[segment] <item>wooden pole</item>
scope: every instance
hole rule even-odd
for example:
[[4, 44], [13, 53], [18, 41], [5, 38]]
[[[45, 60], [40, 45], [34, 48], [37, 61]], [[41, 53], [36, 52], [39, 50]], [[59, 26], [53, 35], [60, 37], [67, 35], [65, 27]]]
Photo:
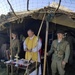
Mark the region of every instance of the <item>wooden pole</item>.
[[12, 54], [11, 43], [11, 38], [12, 40], [11, 35], [12, 31], [11, 26], [10, 24], [10, 46], [11, 58], [12, 60]]
[[[11, 40], [12, 40], [11, 36], [12, 32], [12, 28], [10, 24], [10, 47], [11, 57], [10, 57], [12, 61], [12, 53], [11, 44], [12, 46]], [[13, 75], [13, 65], [11, 63], [11, 75]]]
[[39, 38], [39, 35], [41, 31], [43, 25], [46, 15], [46, 13], [45, 13], [42, 20], [39, 30], [37, 35]]
[[45, 52], [44, 59], [44, 64], [43, 75], [45, 75], [46, 69], [46, 56], [47, 48], [48, 38], [48, 34], [49, 24], [47, 20], [46, 23], [46, 32], [45, 45], [45, 50], [44, 54]]

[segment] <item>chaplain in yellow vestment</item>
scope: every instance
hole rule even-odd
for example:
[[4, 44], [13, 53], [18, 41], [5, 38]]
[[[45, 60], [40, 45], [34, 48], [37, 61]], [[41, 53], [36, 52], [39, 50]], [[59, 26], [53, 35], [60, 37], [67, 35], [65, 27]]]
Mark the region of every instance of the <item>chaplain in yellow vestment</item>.
[[[26, 59], [28, 60], [33, 59], [31, 60], [36, 61], [40, 62], [40, 56], [39, 51], [41, 48], [42, 44], [40, 39], [38, 39], [38, 38], [30, 28], [27, 33], [28, 35], [28, 36], [24, 42], [23, 47], [24, 47], [24, 51], [26, 51], [25, 58]], [[41, 68], [39, 71], [39, 75], [41, 75]], [[31, 75], [35, 75], [35, 72], [31, 73], [33, 74], [29, 74]]]
[[37, 43], [37, 37], [34, 35], [32, 39], [31, 39], [28, 37], [25, 42], [26, 42], [27, 49], [30, 50], [26, 52], [25, 59], [29, 60], [32, 59], [33, 61], [37, 61], [38, 59], [38, 52], [33, 52], [32, 49], [36, 47]]

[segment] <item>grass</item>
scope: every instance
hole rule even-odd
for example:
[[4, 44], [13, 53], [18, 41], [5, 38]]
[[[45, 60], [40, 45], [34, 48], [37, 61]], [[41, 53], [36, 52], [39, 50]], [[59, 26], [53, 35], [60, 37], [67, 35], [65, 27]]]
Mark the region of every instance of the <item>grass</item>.
[[[7, 70], [6, 65], [0, 62], [0, 75], [7, 75]], [[19, 74], [14, 73], [14, 75], [24, 75], [24, 74], [21, 70]], [[11, 74], [12, 73], [8, 74], [11, 75]]]
[[[0, 75], [7, 75], [7, 73], [6, 68], [1, 68], [0, 66]], [[25, 74], [21, 72], [21, 73], [18, 74], [14, 73], [14, 75], [23, 75]], [[11, 75], [11, 74], [12, 73], [8, 74]]]
[[[72, 66], [67, 66], [66, 71], [67, 74], [65, 75], [75, 75], [75, 64]], [[7, 75], [7, 72], [5, 64], [1, 63], [0, 64], [0, 75]], [[24, 75], [24, 71], [22, 70], [18, 72], [20, 73], [18, 74], [14, 73], [14, 75]], [[9, 75], [11, 75], [10, 73]], [[50, 73], [50, 75], [51, 75], [51, 74]]]
[[0, 75], [7, 75], [6, 68], [1, 68], [0, 66]]

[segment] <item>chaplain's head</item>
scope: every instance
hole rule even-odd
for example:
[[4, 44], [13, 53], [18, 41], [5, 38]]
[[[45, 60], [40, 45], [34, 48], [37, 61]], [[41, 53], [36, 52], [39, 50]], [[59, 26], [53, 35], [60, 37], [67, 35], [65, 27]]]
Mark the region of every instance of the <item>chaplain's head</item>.
[[58, 30], [57, 33], [57, 38], [59, 39], [63, 39], [64, 37], [64, 31], [60, 30]]
[[29, 37], [33, 37], [34, 33], [35, 32], [31, 29], [30, 28], [27, 32], [27, 33]]

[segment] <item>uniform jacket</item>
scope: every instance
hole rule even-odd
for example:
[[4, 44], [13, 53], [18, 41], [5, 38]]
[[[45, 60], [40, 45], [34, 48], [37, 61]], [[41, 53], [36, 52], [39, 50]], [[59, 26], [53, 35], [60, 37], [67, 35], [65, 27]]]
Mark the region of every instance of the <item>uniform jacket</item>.
[[11, 40], [11, 44], [12, 56], [15, 57], [15, 55], [19, 53], [20, 49], [20, 43], [18, 39], [13, 39], [15, 40]]
[[70, 47], [68, 42], [63, 39], [59, 44], [58, 41], [59, 40], [54, 40], [52, 43], [51, 49], [50, 50], [48, 54], [51, 55], [49, 54], [53, 53], [52, 57], [52, 61], [54, 59], [59, 60], [63, 60], [67, 63], [69, 58], [70, 52]]

